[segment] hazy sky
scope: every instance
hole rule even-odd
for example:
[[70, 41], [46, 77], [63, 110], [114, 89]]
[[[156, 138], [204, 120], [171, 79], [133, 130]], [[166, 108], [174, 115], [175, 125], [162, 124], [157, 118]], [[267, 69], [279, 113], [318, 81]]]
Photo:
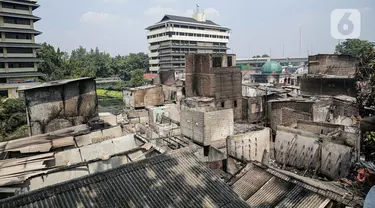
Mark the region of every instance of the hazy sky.
[[164, 14], [170, 14], [190, 16], [198, 3], [201, 9], [205, 9], [207, 18], [221, 25], [231, 28], [232, 32], [229, 45], [231, 53], [236, 53], [238, 57], [247, 57], [271, 52], [271, 56], [282, 56], [284, 51], [285, 56], [299, 56], [299, 36], [300, 24], [302, 28], [302, 55], [306, 55], [308, 46], [313, 53], [331, 53], [338, 42], [330, 36], [330, 14], [333, 9], [340, 8], [354, 8], [360, 10], [362, 19], [362, 28], [361, 39], [366, 39], [375, 42], [375, 0], [230, 0], [197, 0], [193, 1], [181, 0], [66, 0], [39, 0], [40, 7], [34, 13], [43, 19], [36, 23], [35, 28], [44, 33], [36, 38], [38, 42], [47, 42], [66, 51], [70, 51], [79, 46], [90, 48], [98, 47], [114, 55], [141, 52], [147, 52], [146, 27], [160, 20]]

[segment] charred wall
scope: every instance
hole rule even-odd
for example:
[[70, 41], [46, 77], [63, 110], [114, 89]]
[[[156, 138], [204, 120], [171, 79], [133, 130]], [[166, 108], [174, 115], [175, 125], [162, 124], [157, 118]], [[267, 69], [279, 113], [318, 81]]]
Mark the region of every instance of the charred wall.
[[328, 95], [332, 96], [341, 95], [347, 95], [352, 97], [356, 97], [356, 80], [353, 78], [332, 78], [314, 77], [310, 77], [306, 76], [308, 77], [302, 77], [300, 81], [301, 81], [300, 85], [301, 93], [308, 95]]
[[68, 83], [46, 87], [29, 89], [24, 91], [25, 99], [29, 121], [29, 126], [31, 135], [34, 135], [46, 133], [73, 126], [81, 125], [98, 116], [98, 108], [95, 79], [87, 79], [83, 80], [73, 81]]
[[323, 55], [309, 56], [309, 66], [308, 73], [311, 74], [315, 74], [336, 75], [353, 75], [355, 74], [356, 66], [357, 59], [353, 57], [345, 55], [339, 55], [329, 54], [327, 55]]
[[[300, 101], [289, 100], [287, 101], [272, 101], [268, 103], [268, 121], [270, 126], [273, 131], [276, 131], [278, 125], [283, 124], [283, 117], [284, 117], [284, 121], [285, 122], [290, 122], [287, 120], [285, 121], [285, 116], [284, 116], [283, 115], [283, 108], [287, 108], [294, 110], [295, 111], [294, 115], [292, 112], [289, 116], [299, 115], [300, 113], [298, 112], [302, 112], [310, 114], [312, 119], [313, 110], [313, 106], [314, 102]], [[301, 120], [299, 116], [294, 120]], [[284, 113], [288, 112], [284, 109]]]

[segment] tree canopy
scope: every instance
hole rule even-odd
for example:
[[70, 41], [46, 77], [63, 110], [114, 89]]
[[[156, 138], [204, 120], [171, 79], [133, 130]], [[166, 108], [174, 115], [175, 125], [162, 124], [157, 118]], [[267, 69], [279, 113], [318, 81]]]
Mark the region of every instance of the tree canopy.
[[118, 55], [113, 57], [108, 53], [101, 51], [97, 48], [88, 50], [81, 46], [79, 48], [72, 50], [70, 54], [65, 52], [61, 52], [59, 48], [56, 49], [52, 46], [46, 43], [44, 43], [38, 53], [38, 57], [44, 60], [39, 66], [39, 71], [46, 74], [45, 80], [55, 80], [67, 78], [75, 78], [88, 76], [91, 77], [105, 77], [118, 76], [124, 81], [130, 81], [133, 70], [139, 69], [143, 72], [148, 72], [148, 56], [143, 53], [132, 53], [124, 56]]

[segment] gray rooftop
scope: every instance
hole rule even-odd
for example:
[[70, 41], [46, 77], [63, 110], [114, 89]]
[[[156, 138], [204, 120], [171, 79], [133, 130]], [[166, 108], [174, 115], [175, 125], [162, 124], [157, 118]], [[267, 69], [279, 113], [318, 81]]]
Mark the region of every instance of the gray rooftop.
[[186, 22], [194, 23], [207, 24], [214, 25], [218, 25], [210, 20], [206, 20], [205, 22], [201, 22], [194, 19], [195, 18], [187, 17], [171, 15], [165, 15], [160, 22], [162, 22], [170, 20]]
[[195, 19], [191, 17], [178, 16], [172, 15], [165, 15], [161, 20], [160, 22], [156, 23], [157, 24], [146, 28], [147, 29], [151, 29], [156, 26], [160, 26], [162, 24], [159, 24], [168, 21], [185, 22], [181, 24], [187, 25], [196, 26], [196, 24], [202, 24], [207, 25], [207, 27], [211, 26], [212, 27], [219, 28], [217, 27], [227, 30], [229, 30], [229, 28], [223, 27], [217, 24], [210, 20], [202, 21], [198, 21]]
[[41, 207], [151, 207], [221, 207], [225, 208], [234, 207], [240, 208], [250, 207], [233, 192], [230, 187], [220, 180], [217, 175], [196, 158], [190, 151], [185, 151], [177, 150], [170, 154], [164, 154], [156, 156], [140, 161], [124, 165], [114, 169], [89, 175], [59, 184], [47, 187], [21, 195], [0, 201], [3, 208], [32, 207], [36, 208]]

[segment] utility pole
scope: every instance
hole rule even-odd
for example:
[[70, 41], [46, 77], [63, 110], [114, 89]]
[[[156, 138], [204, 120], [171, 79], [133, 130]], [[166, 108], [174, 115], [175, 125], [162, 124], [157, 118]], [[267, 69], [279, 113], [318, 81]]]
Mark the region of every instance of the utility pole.
[[284, 50], [284, 43], [283, 45], [282, 52], [282, 56], [285, 57]]
[[300, 28], [299, 41], [300, 41], [299, 45], [300, 43], [299, 48], [300, 46], [299, 50], [299, 54], [301, 57], [302, 53], [302, 27], [300, 24]]

